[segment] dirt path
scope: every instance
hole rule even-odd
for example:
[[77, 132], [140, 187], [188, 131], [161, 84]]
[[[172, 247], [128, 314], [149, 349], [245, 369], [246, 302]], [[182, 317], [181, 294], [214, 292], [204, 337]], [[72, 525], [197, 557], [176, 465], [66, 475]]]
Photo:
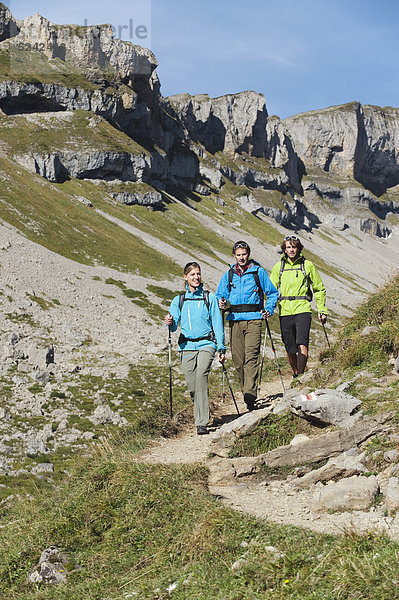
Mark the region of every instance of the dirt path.
[[[339, 534], [354, 531], [358, 533], [365, 533], [371, 530], [386, 531], [394, 538], [399, 538], [399, 520], [385, 517], [381, 508], [373, 507], [368, 511], [359, 511], [336, 513], [322, 513], [312, 510], [314, 486], [308, 489], [299, 489], [293, 484], [294, 477], [281, 481], [271, 480], [255, 481], [248, 478], [238, 479], [236, 484], [209, 488], [211, 493], [218, 496], [223, 503], [235, 510], [278, 523], [295, 525], [319, 532]], [[194, 426], [190, 425], [183, 429], [176, 437], [167, 439], [163, 438], [151, 443], [141, 455], [141, 460], [151, 463], [172, 464], [191, 464], [196, 463], [209, 464], [213, 438], [218, 426], [212, 427], [209, 435], [203, 436], [196, 435]], [[262, 385], [260, 406], [271, 405], [280, 399], [282, 390], [280, 379]], [[212, 413], [219, 425], [236, 417], [237, 413], [229, 396]], [[239, 393], [236, 398], [240, 412], [245, 413], [245, 407]], [[289, 389], [290, 379], [286, 379], [285, 384]]]

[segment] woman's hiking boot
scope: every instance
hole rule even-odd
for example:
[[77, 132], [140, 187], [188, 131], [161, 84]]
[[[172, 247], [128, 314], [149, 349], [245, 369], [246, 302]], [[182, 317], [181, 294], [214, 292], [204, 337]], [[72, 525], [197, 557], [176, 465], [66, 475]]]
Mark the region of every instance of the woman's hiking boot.
[[197, 426], [197, 434], [200, 435], [205, 435], [209, 433], [206, 427], [204, 426]]

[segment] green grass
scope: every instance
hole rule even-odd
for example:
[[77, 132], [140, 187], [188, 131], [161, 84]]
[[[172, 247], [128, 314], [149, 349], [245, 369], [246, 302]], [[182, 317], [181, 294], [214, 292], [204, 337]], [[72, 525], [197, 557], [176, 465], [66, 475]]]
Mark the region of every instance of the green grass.
[[[307, 532], [298, 528], [276, 525], [245, 516], [226, 508], [206, 491], [206, 470], [197, 466], [147, 465], [135, 462], [129, 434], [112, 442], [101, 442], [93, 458], [77, 459], [69, 473], [51, 495], [39, 486], [34, 497], [18, 501], [4, 511], [0, 540], [2, 551], [0, 558], [0, 584], [4, 597], [20, 600], [70, 600], [74, 598], [115, 600], [130, 597], [165, 599], [169, 596], [167, 589], [173, 582], [177, 584], [172, 596], [179, 600], [196, 599], [262, 600], [266, 599], [319, 600], [354, 599], [383, 600], [397, 597], [394, 581], [397, 576], [398, 545], [383, 535], [344, 535], [336, 537]], [[26, 577], [44, 548], [54, 544], [66, 552], [71, 563], [82, 568], [69, 572], [67, 584], [59, 586], [27, 586]], [[230, 566], [240, 558], [247, 560], [239, 572], [232, 572]], [[281, 553], [277, 558], [269, 550], [271, 545]]]
[[49, 249], [75, 261], [89, 265], [102, 264], [116, 269], [150, 276], [157, 279], [164, 279], [180, 274], [180, 270], [174, 262], [119, 226], [110, 222], [92, 209], [74, 201], [73, 195], [36, 175], [30, 174], [6, 158], [0, 158], [0, 217], [17, 228], [31, 240], [39, 243]]
[[[376, 375], [382, 375], [386, 373], [388, 359], [391, 354], [397, 354], [399, 350], [399, 322], [398, 318], [399, 304], [399, 275], [395, 275], [384, 287], [370, 296], [368, 300], [363, 303], [347, 321], [340, 331], [336, 342], [330, 351], [323, 352], [322, 360], [330, 365], [332, 371], [338, 374], [342, 373], [345, 369], [369, 367]], [[364, 333], [365, 327], [374, 327], [369, 333]]]
[[57, 83], [70, 87], [79, 87], [83, 89], [90, 90], [98, 89], [98, 86], [89, 81], [82, 70], [60, 59], [49, 60], [45, 54], [39, 51], [25, 52], [13, 47], [11, 52], [4, 49], [0, 49], [0, 80], [5, 81], [11, 80], [15, 81], [31, 83]]
[[127, 288], [123, 281], [111, 279], [109, 277], [106, 281], [107, 284], [115, 285], [121, 289], [122, 289], [124, 295], [131, 299], [133, 303], [142, 308], [146, 310], [149, 315], [156, 319], [161, 319], [165, 314], [165, 308], [164, 308], [158, 304], [151, 302], [146, 294], [140, 291]]
[[[336, 340], [330, 349], [323, 350], [320, 354], [320, 363], [316, 370], [314, 379], [310, 384], [316, 387], [332, 387], [345, 380], [352, 381], [350, 392], [360, 398], [364, 404], [363, 408], [369, 412], [377, 412], [383, 409], [396, 408], [398, 381], [393, 381], [389, 385], [380, 388], [380, 393], [375, 396], [368, 397], [367, 392], [369, 387], [378, 384], [378, 378], [375, 383], [371, 382], [371, 377], [381, 378], [389, 374], [392, 369], [388, 362], [392, 356], [397, 356], [399, 351], [399, 322], [398, 318], [399, 304], [399, 274], [391, 278], [384, 287], [373, 294], [356, 310], [351, 318], [347, 319], [337, 334]], [[358, 377], [354, 379], [360, 371], [370, 372], [370, 377]], [[367, 333], [366, 326], [375, 328]]]
[[314, 433], [315, 428], [303, 419], [290, 413], [289, 414], [275, 415], [271, 414], [266, 420], [255, 429], [255, 431], [240, 438], [236, 441], [230, 452], [230, 457], [245, 456], [258, 456], [258, 455], [284, 445], [288, 445], [295, 436], [300, 433], [308, 435]]
[[44, 155], [52, 152], [61, 151], [97, 152], [104, 151], [135, 154], [133, 155], [147, 154], [146, 150], [124, 133], [114, 127], [101, 117], [88, 111], [76, 110], [68, 113], [60, 112], [51, 116], [45, 113], [36, 113], [34, 117], [22, 115], [12, 116], [0, 115], [1, 137], [10, 154], [17, 154], [21, 155], [36, 153]]

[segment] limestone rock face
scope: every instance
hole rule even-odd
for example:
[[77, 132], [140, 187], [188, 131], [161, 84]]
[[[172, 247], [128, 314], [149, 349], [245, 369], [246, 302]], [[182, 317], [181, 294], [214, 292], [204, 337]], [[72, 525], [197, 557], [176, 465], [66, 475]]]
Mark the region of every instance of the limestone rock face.
[[292, 141], [295, 151], [303, 162], [306, 168], [317, 168], [327, 172], [333, 172], [348, 177], [353, 177], [355, 169], [355, 158], [358, 134], [358, 124], [361, 106], [356, 102], [352, 104], [303, 113], [289, 118], [283, 121]]
[[18, 21], [20, 32], [14, 40], [17, 43], [24, 43], [39, 44], [45, 54], [51, 59], [58, 58], [76, 65], [104, 70], [111, 66], [124, 82], [132, 82], [137, 75], [150, 77], [157, 65], [155, 57], [149, 50], [118, 39], [114, 39], [111, 25], [80, 27], [76, 25], [56, 25], [38, 14], [26, 18], [22, 21]]
[[177, 115], [193, 140], [204, 145], [207, 150], [213, 154], [220, 151], [230, 154], [244, 152], [258, 156], [265, 156], [267, 110], [263, 95], [250, 91], [227, 95], [217, 98], [211, 98], [207, 95], [201, 95], [191, 96], [187, 94], [174, 95], [168, 98]]
[[399, 109], [388, 107], [361, 106], [357, 101], [346, 105], [335, 106], [321, 110], [304, 113], [285, 119], [284, 123], [295, 150], [306, 170], [317, 169], [343, 177], [353, 178], [377, 195], [384, 193], [387, 189], [396, 186], [399, 182]]
[[270, 160], [274, 167], [283, 169], [287, 175], [289, 180], [295, 191], [301, 193], [301, 185], [299, 175], [299, 166], [298, 157], [293, 147], [292, 141], [289, 136], [289, 132], [284, 123], [277, 116], [272, 116], [267, 118], [266, 131], [266, 146], [265, 157]]
[[0, 42], [10, 38], [18, 34], [19, 30], [16, 22], [8, 8], [4, 4], [0, 3]]

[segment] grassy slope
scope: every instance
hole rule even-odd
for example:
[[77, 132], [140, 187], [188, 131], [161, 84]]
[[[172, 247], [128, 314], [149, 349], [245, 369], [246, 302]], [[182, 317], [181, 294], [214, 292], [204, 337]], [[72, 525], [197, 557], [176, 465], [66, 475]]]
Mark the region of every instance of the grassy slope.
[[0, 116], [1, 139], [10, 154], [17, 154], [34, 153], [45, 154], [59, 150], [71, 151], [78, 150], [82, 153], [86, 151], [104, 151], [136, 154], [146, 154], [146, 150], [125, 134], [112, 126], [101, 117], [87, 111], [77, 110], [72, 113], [58, 112], [50, 116], [46, 113], [35, 113], [34, 118], [28, 115], [8, 116]]
[[[90, 91], [91, 90], [101, 89], [101, 86], [94, 83], [87, 78], [83, 70], [73, 65], [58, 58], [51, 60], [41, 51], [33, 51], [27, 52], [20, 49], [11, 42], [0, 43], [0, 81], [17, 81], [23, 83], [30, 83], [59, 84], [71, 88], [75, 87]], [[111, 80], [116, 74], [109, 73]]]
[[[330, 377], [338, 375], [342, 376], [346, 369], [368, 367], [374, 370], [377, 375], [385, 374], [387, 367], [387, 358], [393, 353], [397, 354], [399, 350], [399, 275], [395, 275], [383, 288], [373, 295], [357, 309], [341, 330], [337, 341], [332, 349], [331, 353], [327, 353], [326, 357], [334, 366], [329, 373]], [[365, 333], [365, 327], [372, 329]]]
[[[35, 498], [16, 503], [5, 518], [0, 534], [2, 550], [0, 561], [0, 580], [3, 597], [18, 600], [51, 599], [64, 600], [73, 598], [111, 600], [132, 597], [164, 599], [169, 596], [167, 589], [172, 583], [178, 583], [172, 597], [182, 600], [189, 598], [201, 600], [310, 599], [336, 600], [340, 598], [378, 600], [396, 597], [398, 546], [383, 536], [325, 536], [306, 532], [297, 528], [275, 525], [242, 515], [224, 507], [206, 492], [206, 472], [198, 466], [180, 467], [150, 466], [134, 462], [129, 439], [100, 445], [93, 459], [78, 460], [69, 477], [52, 494], [38, 493]], [[27, 587], [25, 580], [28, 571], [37, 561], [42, 550], [53, 543], [67, 552], [70, 562], [80, 564], [82, 568], [69, 574], [67, 584], [59, 587]], [[233, 573], [229, 567], [243, 556], [247, 561], [238, 573]], [[282, 555], [275, 557], [268, 546], [275, 546]]]
[[30, 239], [61, 255], [81, 263], [91, 265], [99, 263], [124, 271], [138, 272], [150, 275], [156, 278], [164, 278], [165, 274], [176, 275], [180, 274], [180, 270], [174, 262], [119, 227], [100, 216], [94, 210], [83, 205], [72, 196], [60, 190], [56, 186], [36, 175], [29, 173], [7, 158], [0, 158], [0, 217], [17, 228]]

